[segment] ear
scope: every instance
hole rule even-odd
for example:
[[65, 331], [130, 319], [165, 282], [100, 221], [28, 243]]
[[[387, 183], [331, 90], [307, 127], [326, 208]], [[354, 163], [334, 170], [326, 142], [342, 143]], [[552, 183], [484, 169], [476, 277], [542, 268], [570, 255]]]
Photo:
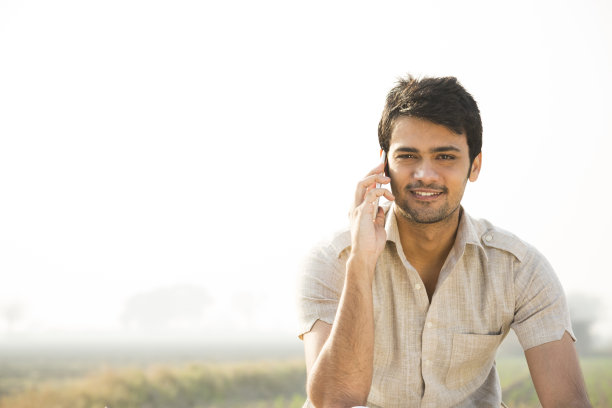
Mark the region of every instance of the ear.
[[482, 153], [479, 153], [475, 158], [472, 164], [470, 172], [469, 177], [468, 176], [469, 181], [474, 182], [478, 179], [478, 176], [481, 168], [482, 160]]

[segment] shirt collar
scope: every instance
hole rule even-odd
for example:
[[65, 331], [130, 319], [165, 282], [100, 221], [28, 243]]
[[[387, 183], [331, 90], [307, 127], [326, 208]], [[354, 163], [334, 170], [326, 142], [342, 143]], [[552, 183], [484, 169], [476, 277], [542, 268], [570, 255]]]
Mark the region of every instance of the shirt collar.
[[387, 237], [387, 241], [393, 242], [397, 245], [400, 241], [399, 231], [395, 214], [395, 203], [391, 202], [387, 208], [383, 207], [386, 211], [385, 228]]
[[482, 244], [480, 239], [480, 235], [473, 219], [464, 211], [463, 207], [461, 207], [461, 216], [459, 224], [456, 238], [455, 243], [458, 244], [459, 248], [462, 248], [469, 244], [473, 245], [479, 248], [484, 252], [484, 248]]
[[[464, 248], [467, 244], [473, 245], [481, 249], [486, 257], [486, 252], [480, 240], [479, 234], [473, 219], [464, 211], [463, 207], [461, 207], [461, 215], [456, 238], [453, 247], [457, 249], [462, 253]], [[394, 210], [395, 203], [387, 203], [382, 205], [383, 209], [386, 213], [385, 228], [387, 236], [387, 241], [391, 241], [399, 248], [401, 248], [401, 242], [396, 218]], [[350, 230], [347, 230], [342, 233], [337, 235], [332, 241], [332, 245], [338, 257], [345, 250], [350, 248], [351, 242]]]
[[[482, 249], [484, 253], [484, 248], [480, 240], [479, 234], [473, 219], [464, 211], [463, 207], [460, 208], [461, 214], [457, 234], [455, 239], [454, 248], [463, 249], [468, 243]], [[401, 246], [399, 231], [395, 214], [395, 203], [391, 203], [386, 214], [385, 228], [387, 235], [387, 241], [393, 242], [397, 245]]]

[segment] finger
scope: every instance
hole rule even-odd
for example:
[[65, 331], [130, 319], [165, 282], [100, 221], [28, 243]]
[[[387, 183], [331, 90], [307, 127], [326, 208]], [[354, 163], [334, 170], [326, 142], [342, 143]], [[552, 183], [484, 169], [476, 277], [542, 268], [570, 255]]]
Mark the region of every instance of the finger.
[[385, 220], [385, 214], [383, 208], [379, 206], [377, 210], [376, 216], [374, 220], [374, 223], [380, 226], [383, 226], [384, 228]]
[[372, 204], [373, 203], [381, 197], [383, 196], [386, 198], [390, 200], [394, 200], [394, 197], [392, 193], [388, 190], [384, 188], [373, 188], [368, 191], [367, 192], [364, 197], [363, 202], [366, 203]]
[[[383, 188], [371, 188], [366, 194], [364, 198], [360, 203], [356, 203], [352, 210], [349, 213], [349, 217], [353, 216], [350, 214], [367, 213], [371, 220], [375, 220], [376, 209], [379, 207], [379, 200], [382, 195], [389, 201], [394, 201], [395, 199], [394, 195], [388, 190]], [[353, 212], [358, 209], [360, 210], [355, 213]]]
[[[382, 213], [382, 224], [384, 227], [384, 218], [385, 220], [384, 212], [383, 208], [378, 205], [380, 197], [379, 197], [375, 199], [377, 210], [374, 217], [374, 222], [377, 223], [381, 220], [379, 220], [380, 214]], [[389, 201], [394, 201], [395, 199], [394, 195], [390, 192], [388, 190], [382, 195]]]
[[393, 201], [395, 200], [395, 196], [390, 191], [385, 189], [384, 197], [389, 201]]
[[373, 188], [367, 192], [362, 203], [360, 205], [363, 213], [369, 214], [370, 219], [373, 220], [374, 219], [375, 211], [377, 211], [379, 200], [382, 196], [388, 197], [392, 200], [394, 199], [393, 195], [387, 190], [382, 188]]
[[361, 214], [368, 214], [364, 215], [375, 221], [378, 213], [378, 208], [382, 209], [383, 208], [378, 206], [380, 197], [384, 196], [388, 201], [394, 201], [395, 199], [394, 195], [390, 191], [383, 188], [369, 190], [364, 199], [360, 204], [355, 206], [349, 212], [349, 218], [352, 218]]
[[376, 183], [384, 184], [388, 184], [390, 182], [390, 178], [385, 176], [381, 174], [375, 174], [367, 177], [360, 181], [357, 186], [355, 194], [355, 201], [354, 205], [356, 206], [360, 205], [363, 201], [365, 194], [371, 189], [376, 187]]
[[384, 171], [384, 166], [385, 164], [386, 163], [381, 161], [378, 165], [369, 172], [366, 175], [366, 177], [376, 174], [381, 173]]

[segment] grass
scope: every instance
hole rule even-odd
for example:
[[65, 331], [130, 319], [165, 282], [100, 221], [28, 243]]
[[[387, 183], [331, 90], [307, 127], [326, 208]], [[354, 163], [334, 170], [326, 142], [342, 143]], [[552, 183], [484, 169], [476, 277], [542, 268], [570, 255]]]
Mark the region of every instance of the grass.
[[[496, 361], [502, 387], [503, 401], [509, 406], [513, 408], [540, 407], [535, 389], [531, 380], [526, 362], [523, 357], [508, 357]], [[594, 358], [581, 358], [580, 362], [588, 392], [593, 407], [600, 408], [607, 408], [612, 407], [612, 357]]]
[[[0, 360], [0, 408], [98, 408], [205, 408], [237, 407], [246, 408], [300, 408], [304, 401], [305, 368], [302, 358], [252, 362], [173, 362], [169, 361], [153, 364], [142, 361], [126, 363], [115, 361], [112, 365], [100, 368], [84, 358], [69, 363], [60, 359], [45, 362], [39, 359], [27, 360]], [[503, 391], [504, 402], [513, 408], [538, 407], [538, 402], [524, 357], [507, 357], [498, 359], [497, 366]], [[581, 363], [590, 398], [594, 407], [612, 407], [612, 357], [582, 359]]]
[[73, 408], [113, 407], [130, 408], [150, 408], [161, 407], [192, 408], [243, 407], [247, 408], [270, 407], [284, 407], [299, 408], [303, 405], [305, 376], [303, 360], [284, 362], [269, 362], [226, 364], [192, 364], [181, 366], [154, 366], [147, 369], [131, 368], [106, 369], [79, 379], [49, 380], [39, 385], [31, 386], [17, 393], [6, 396], [0, 400], [0, 408], [25, 408], [34, 407], [61, 408], [69, 406]]

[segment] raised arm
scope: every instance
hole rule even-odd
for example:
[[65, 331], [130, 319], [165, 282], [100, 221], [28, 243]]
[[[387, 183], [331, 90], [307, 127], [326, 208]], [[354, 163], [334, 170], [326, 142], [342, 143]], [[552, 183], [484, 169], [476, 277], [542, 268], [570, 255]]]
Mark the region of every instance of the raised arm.
[[388, 190], [375, 188], [375, 182], [388, 183], [389, 179], [379, 174], [384, 170], [382, 164], [372, 170], [357, 186], [354, 206], [351, 212], [351, 252], [347, 261], [344, 285], [333, 326], [318, 320], [310, 332], [304, 335], [304, 342], [308, 376], [307, 385], [308, 398], [315, 407], [344, 407], [356, 405], [365, 405], [372, 381], [374, 336], [372, 285], [376, 263], [386, 243], [386, 233], [384, 229], [384, 213], [377, 205], [378, 198], [384, 195], [389, 200], [395, 199]]
[[574, 344], [569, 334], [566, 331], [560, 340], [546, 343], [526, 350], [525, 354], [536, 391], [543, 408], [569, 407], [574, 408], [592, 407], [589, 401]]

